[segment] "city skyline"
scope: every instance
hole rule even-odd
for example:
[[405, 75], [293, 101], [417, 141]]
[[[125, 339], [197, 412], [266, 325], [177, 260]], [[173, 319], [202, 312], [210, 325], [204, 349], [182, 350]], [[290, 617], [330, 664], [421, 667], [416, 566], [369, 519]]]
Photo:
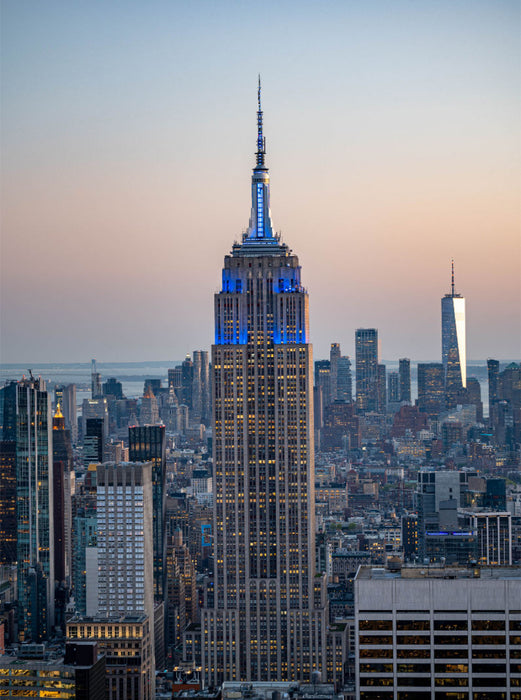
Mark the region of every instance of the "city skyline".
[[[86, 8], [26, 2], [3, 4], [2, 171], [2, 361], [7, 362], [72, 362], [96, 358], [135, 360], [184, 356], [187, 347], [210, 348], [211, 297], [220, 282], [216, 273], [223, 248], [241, 236], [249, 197], [244, 175], [251, 167], [252, 124], [246, 117], [253, 105], [252, 83], [260, 70], [268, 114], [265, 126], [275, 180], [277, 225], [306, 268], [315, 358], [326, 357], [333, 340], [353, 358], [355, 328], [378, 328], [382, 358], [438, 360], [440, 343], [439, 296], [447, 290], [450, 258], [455, 258], [459, 283], [467, 299], [467, 354], [470, 359], [515, 358], [519, 353], [519, 183], [518, 9], [516, 3], [438, 3], [436, 7], [378, 3], [363, 7], [332, 2], [324, 12], [308, 4], [239, 8], [223, 3], [218, 9], [204, 3], [196, 10], [176, 3], [128, 4], [124, 8], [93, 2]], [[263, 55], [248, 49], [255, 34], [263, 35]], [[40, 338], [36, 351], [30, 338]]]

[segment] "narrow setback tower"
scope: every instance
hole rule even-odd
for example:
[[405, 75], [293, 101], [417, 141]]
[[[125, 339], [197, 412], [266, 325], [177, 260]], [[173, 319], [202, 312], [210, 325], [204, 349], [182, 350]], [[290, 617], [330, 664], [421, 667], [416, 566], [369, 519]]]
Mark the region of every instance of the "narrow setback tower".
[[313, 671], [325, 671], [326, 594], [324, 576], [315, 577], [313, 414], [312, 348], [308, 341], [308, 294], [301, 284], [299, 260], [273, 230], [269, 202], [269, 175], [266, 167], [259, 80], [257, 124], [258, 130], [256, 161], [252, 179], [252, 210], [248, 229], [225, 258], [221, 291], [215, 295], [215, 343], [212, 347], [214, 457], [214, 561], [213, 602], [202, 611], [203, 665], [207, 684], [216, 686], [224, 681], [262, 681], [311, 680]]

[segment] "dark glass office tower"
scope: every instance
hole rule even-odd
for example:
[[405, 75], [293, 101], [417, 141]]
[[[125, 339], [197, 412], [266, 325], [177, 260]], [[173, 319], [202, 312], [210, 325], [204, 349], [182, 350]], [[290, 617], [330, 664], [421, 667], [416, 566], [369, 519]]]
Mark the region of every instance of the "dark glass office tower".
[[377, 411], [379, 406], [378, 333], [377, 329], [357, 329], [355, 335], [356, 380], [356, 402], [358, 412], [363, 413], [371, 411]]
[[257, 162], [252, 176], [252, 206], [249, 227], [224, 261], [221, 291], [215, 295], [215, 343], [212, 347], [213, 403], [214, 515], [214, 605], [202, 609], [202, 662], [207, 685], [217, 686], [223, 681], [310, 681], [314, 670], [325, 673], [326, 592], [324, 576], [315, 574], [314, 480], [312, 350], [309, 342], [307, 293], [302, 285], [299, 260], [273, 230], [269, 202], [269, 174], [266, 165], [259, 91]]
[[37, 643], [50, 634], [54, 619], [54, 545], [53, 512], [53, 471], [51, 402], [43, 380], [30, 378], [18, 382], [16, 397], [16, 506], [18, 530], [17, 552], [18, 572], [18, 633], [20, 642], [31, 640]]
[[86, 433], [83, 441], [84, 447], [84, 451], [83, 455], [85, 468], [88, 468], [89, 464], [99, 463], [103, 462], [104, 434], [104, 419], [100, 418], [86, 418]]
[[399, 367], [400, 401], [402, 402], [411, 403], [411, 381], [410, 358], [401, 358], [399, 361]]
[[492, 359], [487, 359], [488, 379], [489, 408], [489, 419], [492, 413], [492, 407], [499, 399], [499, 374], [500, 364], [498, 360]]
[[441, 412], [445, 410], [445, 397], [444, 374], [443, 365], [440, 363], [418, 363], [418, 409], [433, 418], [437, 417]]
[[11, 565], [15, 563], [17, 558], [17, 551], [16, 492], [16, 440], [0, 440], [0, 565]]
[[154, 569], [154, 595], [156, 599], [163, 600], [165, 596], [165, 568], [166, 546], [165, 534], [166, 514], [166, 438], [164, 425], [149, 425], [129, 428], [129, 462], [152, 462], [153, 523]]
[[54, 479], [55, 488], [54, 493], [54, 519], [55, 541], [55, 576], [57, 581], [66, 581], [70, 584], [71, 568], [71, 524], [72, 520], [71, 501], [71, 473], [73, 469], [73, 456], [70, 430], [66, 429], [66, 420], [58, 404], [53, 420], [53, 445]]

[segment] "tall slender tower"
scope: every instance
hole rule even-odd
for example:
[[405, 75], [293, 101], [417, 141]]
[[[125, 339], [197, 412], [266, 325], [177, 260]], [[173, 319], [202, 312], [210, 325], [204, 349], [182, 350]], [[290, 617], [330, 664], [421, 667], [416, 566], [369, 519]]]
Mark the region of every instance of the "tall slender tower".
[[442, 361], [444, 369], [445, 390], [447, 395], [447, 403], [449, 407], [457, 403], [457, 394], [461, 389], [466, 387], [466, 365], [465, 312], [465, 298], [455, 292], [454, 271], [454, 261], [452, 261], [451, 292], [443, 297], [441, 301], [442, 321]]
[[146, 426], [129, 426], [129, 461], [134, 462], [152, 462], [153, 525], [154, 575], [154, 594], [157, 600], [163, 600], [165, 596], [165, 568], [166, 546], [165, 532], [166, 520], [166, 440], [165, 425], [148, 425]]
[[18, 633], [20, 642], [28, 641], [39, 642], [50, 635], [54, 620], [54, 532], [53, 509], [53, 456], [51, 402], [43, 380], [33, 378], [31, 373], [31, 378], [18, 381], [16, 389], [16, 486], [17, 552]]
[[379, 399], [378, 390], [379, 381], [378, 356], [378, 333], [377, 329], [367, 328], [356, 329], [355, 338], [356, 368], [356, 399], [357, 409], [359, 413], [363, 413], [378, 410]]
[[214, 453], [214, 557], [215, 563], [213, 605], [202, 610], [203, 666], [209, 686], [228, 681], [310, 680], [313, 671], [325, 672], [326, 597], [324, 576], [315, 576], [315, 563], [312, 349], [308, 341], [308, 295], [301, 285], [299, 260], [274, 232], [269, 205], [269, 175], [266, 163], [259, 81], [257, 122], [258, 128], [256, 163], [252, 179], [252, 206], [249, 227], [224, 261], [221, 291], [215, 295], [215, 343], [212, 347]]

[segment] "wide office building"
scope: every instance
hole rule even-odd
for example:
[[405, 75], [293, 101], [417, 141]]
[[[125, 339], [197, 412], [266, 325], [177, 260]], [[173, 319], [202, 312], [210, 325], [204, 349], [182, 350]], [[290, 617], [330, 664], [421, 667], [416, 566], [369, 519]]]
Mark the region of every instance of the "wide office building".
[[446, 567], [409, 567], [396, 573], [369, 567], [360, 567], [355, 580], [356, 668], [357, 700], [521, 700], [521, 569], [517, 567], [490, 569]]

